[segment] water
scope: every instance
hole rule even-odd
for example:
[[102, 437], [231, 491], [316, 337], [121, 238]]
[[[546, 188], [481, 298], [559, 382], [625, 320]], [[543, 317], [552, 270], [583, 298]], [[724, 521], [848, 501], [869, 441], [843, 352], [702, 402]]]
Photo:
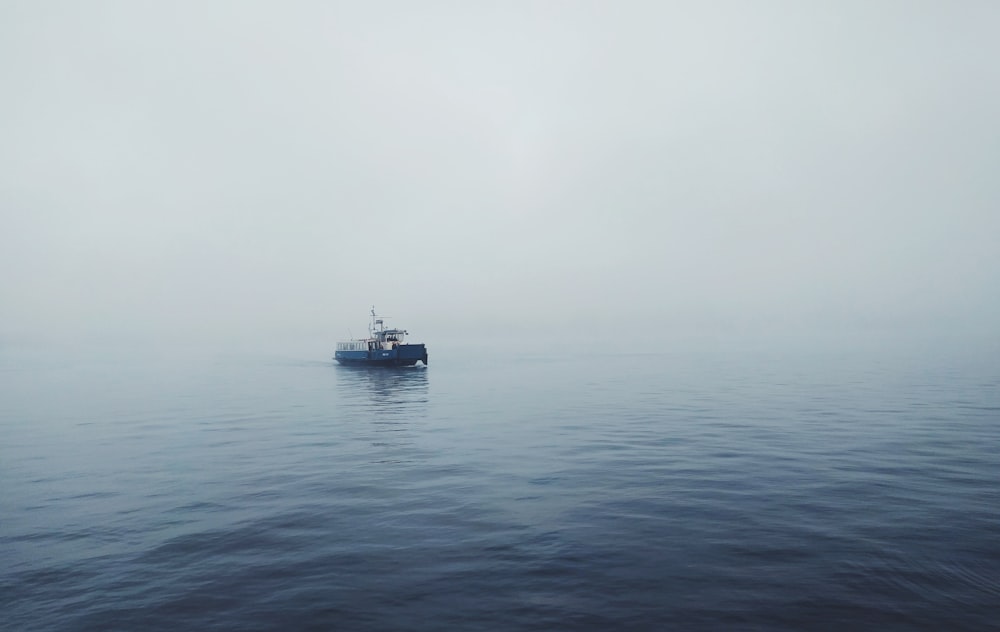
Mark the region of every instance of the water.
[[720, 353], [467, 356], [431, 349], [431, 368], [369, 370], [289, 357], [49, 359], [7, 354], [0, 365], [0, 614], [0, 628], [12, 630], [340, 629], [349, 630], [607, 630], [990, 629], [1000, 618], [1000, 367], [995, 359]]

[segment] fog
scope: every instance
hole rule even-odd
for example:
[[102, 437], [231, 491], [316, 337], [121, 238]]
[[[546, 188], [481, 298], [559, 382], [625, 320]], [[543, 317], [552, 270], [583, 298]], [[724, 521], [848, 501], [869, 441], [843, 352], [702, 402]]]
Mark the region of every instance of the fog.
[[7, 2], [0, 9], [0, 347], [78, 343], [300, 349], [328, 359], [336, 339], [363, 334], [372, 304], [431, 348], [467, 338], [528, 342], [552, 339], [609, 345], [697, 345], [719, 340], [800, 346], [885, 341], [997, 344], [1000, 319], [1000, 6], [993, 2], [169, 2]]

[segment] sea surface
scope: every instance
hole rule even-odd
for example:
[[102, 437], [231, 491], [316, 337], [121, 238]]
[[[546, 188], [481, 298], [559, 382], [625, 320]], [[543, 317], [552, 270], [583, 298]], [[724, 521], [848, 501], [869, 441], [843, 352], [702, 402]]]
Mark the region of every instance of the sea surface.
[[336, 366], [326, 354], [170, 357], [142, 354], [112, 358], [0, 352], [0, 630], [850, 630], [995, 630], [1000, 624], [1000, 360], [990, 355], [839, 353], [576, 353], [565, 349], [531, 355], [505, 349], [485, 355], [431, 348], [429, 368], [369, 369]]

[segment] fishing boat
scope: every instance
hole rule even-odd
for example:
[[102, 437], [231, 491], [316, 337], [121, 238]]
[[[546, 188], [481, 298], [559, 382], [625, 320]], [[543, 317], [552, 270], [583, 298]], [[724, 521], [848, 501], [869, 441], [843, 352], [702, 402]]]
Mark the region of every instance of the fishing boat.
[[341, 364], [348, 365], [391, 366], [414, 366], [418, 361], [428, 365], [428, 353], [424, 343], [414, 344], [405, 342], [408, 331], [395, 328], [386, 328], [383, 317], [377, 316], [373, 305], [371, 312], [371, 320], [369, 324], [369, 337], [362, 339], [354, 339], [337, 343], [334, 359]]

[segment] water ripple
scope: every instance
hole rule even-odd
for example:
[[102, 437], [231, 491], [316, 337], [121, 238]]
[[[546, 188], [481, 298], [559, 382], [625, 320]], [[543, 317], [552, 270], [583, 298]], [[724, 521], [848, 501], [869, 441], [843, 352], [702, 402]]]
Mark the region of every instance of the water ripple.
[[0, 511], [0, 609], [6, 614], [0, 628], [15, 630], [163, 629], [548, 630], [992, 629], [1000, 600], [1000, 489], [1000, 399], [996, 369], [879, 363], [696, 357], [651, 365], [642, 358], [607, 354], [596, 363], [571, 357], [523, 358], [488, 363], [444, 357], [433, 367], [375, 371], [307, 361], [220, 364], [198, 371], [160, 367], [4, 371]]

